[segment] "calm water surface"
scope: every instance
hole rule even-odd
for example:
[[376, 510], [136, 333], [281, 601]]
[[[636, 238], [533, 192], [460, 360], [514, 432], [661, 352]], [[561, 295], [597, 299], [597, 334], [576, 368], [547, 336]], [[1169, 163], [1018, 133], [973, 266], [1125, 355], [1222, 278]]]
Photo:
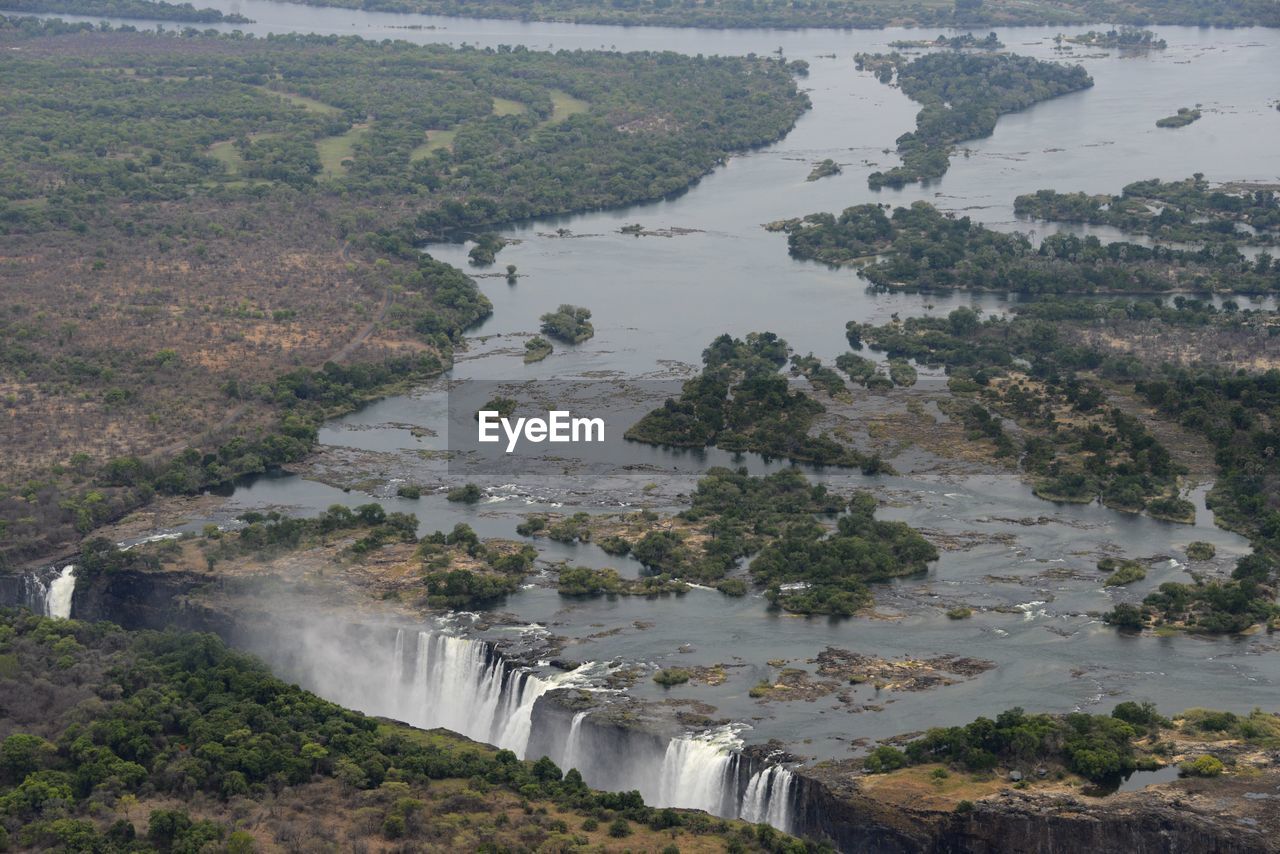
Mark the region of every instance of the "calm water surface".
[[[828, 360], [846, 349], [844, 323], [947, 311], [964, 303], [999, 312], [1008, 304], [1000, 296], [875, 294], [852, 272], [791, 260], [783, 235], [764, 232], [762, 223], [872, 201], [899, 205], [922, 199], [1001, 228], [1045, 233], [1046, 225], [1014, 220], [1013, 197], [1041, 188], [1110, 192], [1143, 178], [1280, 181], [1279, 31], [1159, 27], [1170, 49], [1140, 57], [1080, 49], [1066, 56], [1085, 63], [1096, 86], [1002, 118], [993, 137], [968, 144], [944, 178], [927, 185], [872, 193], [865, 175], [898, 162], [884, 150], [913, 125], [917, 105], [854, 68], [853, 56], [920, 31], [710, 30], [611, 27], [441, 18], [301, 7], [258, 0], [202, 0], [258, 20], [247, 32], [322, 32], [460, 44], [744, 54], [776, 51], [811, 63], [807, 89], [814, 105], [782, 142], [733, 159], [687, 192], [664, 202], [512, 225], [497, 267], [516, 263], [522, 276], [514, 287], [498, 277], [479, 279], [495, 310], [449, 378], [515, 381], [582, 376], [670, 376], [722, 332], [772, 331]], [[569, 601], [538, 585], [510, 598], [504, 609], [573, 639], [567, 657], [674, 665], [731, 664], [729, 680], [716, 688], [679, 687], [661, 696], [703, 698], [729, 717], [752, 723], [748, 741], [779, 737], [816, 756], [847, 755], [849, 741], [963, 721], [1019, 704], [1036, 710], [1107, 709], [1122, 698], [1154, 699], [1167, 713], [1194, 704], [1245, 710], [1277, 705], [1280, 659], [1267, 636], [1238, 639], [1127, 637], [1089, 617], [1168, 580], [1187, 580], [1182, 549], [1194, 538], [1215, 542], [1222, 567], [1248, 549], [1243, 539], [1215, 528], [1198, 489], [1198, 524], [1184, 527], [1094, 507], [1060, 507], [1039, 500], [1010, 476], [860, 478], [841, 475], [837, 487], [870, 487], [889, 503], [882, 515], [920, 526], [935, 537], [962, 536], [968, 547], [946, 551], [926, 575], [886, 585], [877, 592], [882, 619], [830, 620], [779, 615], [757, 595], [735, 600], [698, 588], [681, 598]], [[544, 478], [489, 485], [490, 497], [476, 508], [450, 505], [437, 494], [415, 501], [393, 498], [395, 481], [445, 474], [418, 452], [441, 448], [442, 438], [411, 435], [408, 425], [442, 429], [446, 400], [442, 385], [376, 404], [327, 426], [320, 437], [329, 446], [372, 454], [376, 496], [392, 509], [416, 512], [428, 531], [466, 521], [484, 536], [511, 536], [522, 513], [565, 505], [597, 513], [640, 502], [673, 507], [692, 482], [669, 478], [648, 496], [636, 478]], [[804, 662], [828, 645], [887, 656], [952, 653], [995, 661], [995, 669], [959, 684], [923, 693], [879, 695], [869, 685], [856, 688], [857, 703], [882, 707], [852, 714], [829, 697], [813, 703], [757, 704], [746, 691], [771, 672], [767, 659]], [[297, 476], [261, 478], [235, 492], [231, 507], [289, 506], [304, 511], [369, 501], [369, 493], [348, 492]], [[591, 307], [597, 332], [593, 340], [526, 367], [518, 356], [539, 315], [565, 301]], [[1103, 590], [1093, 564], [1103, 554], [1160, 558], [1145, 582], [1125, 590]], [[544, 559], [639, 570], [592, 547], [539, 543]], [[1055, 59], [1051, 29], [998, 29], [1011, 51]], [[1197, 103], [1205, 118], [1183, 130], [1157, 130], [1154, 120]], [[811, 164], [828, 156], [845, 166], [841, 176], [806, 183]], [[674, 237], [632, 237], [617, 230], [636, 221], [651, 229], [694, 229]], [[441, 260], [467, 267], [465, 245], [427, 246]], [[951, 622], [942, 612], [956, 602], [983, 608], [969, 621]], [[644, 680], [635, 690], [658, 698], [660, 690]], [[732, 462], [712, 450], [710, 462]]]

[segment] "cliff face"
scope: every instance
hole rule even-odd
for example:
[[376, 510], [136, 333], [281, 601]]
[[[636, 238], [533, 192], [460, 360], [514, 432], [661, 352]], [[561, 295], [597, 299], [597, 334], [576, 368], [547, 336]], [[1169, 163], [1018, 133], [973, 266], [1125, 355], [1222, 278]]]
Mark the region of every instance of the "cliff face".
[[839, 851], [872, 854], [1163, 854], [1251, 854], [1280, 851], [1280, 812], [1273, 799], [1280, 784], [1280, 773], [1244, 780], [1181, 781], [1167, 786], [1103, 798], [1009, 790], [975, 803], [972, 811], [964, 814], [891, 805], [865, 794], [852, 778], [834, 779], [803, 773], [797, 795], [795, 833], [831, 842]]
[[72, 614], [76, 619], [110, 621], [128, 629], [177, 629], [217, 633], [225, 638], [232, 636], [236, 621], [233, 615], [221, 612], [198, 600], [193, 594], [215, 589], [219, 583], [215, 576], [186, 572], [147, 572], [127, 570], [100, 575], [88, 581], [78, 580], [72, 602]]
[[[923, 808], [909, 799], [892, 802], [864, 790], [857, 775], [831, 768], [798, 770], [792, 796], [793, 833], [807, 838], [828, 841], [840, 851], [861, 854], [1193, 854], [1248, 854], [1280, 851], [1280, 771], [1255, 777], [1189, 780], [1105, 798], [1009, 789], [975, 802], [971, 812]], [[646, 714], [645, 706], [616, 698], [614, 708], [600, 708], [601, 696], [559, 688], [542, 696], [534, 706], [530, 755], [547, 755], [580, 767], [597, 788], [634, 789], [636, 780], [658, 778], [669, 738], [681, 729], [672, 719]], [[78, 582], [73, 599], [73, 617], [85, 620], [109, 620], [130, 629], [178, 629], [213, 632], [231, 640], [256, 621], [239, 606], [210, 604], [236, 600], [223, 596], [218, 577], [202, 573], [121, 571]], [[23, 604], [30, 591], [17, 576], [0, 576], [0, 604]], [[757, 759], [744, 754], [737, 779], [744, 782], [756, 768]], [[575, 723], [575, 716], [590, 709], [593, 713]]]

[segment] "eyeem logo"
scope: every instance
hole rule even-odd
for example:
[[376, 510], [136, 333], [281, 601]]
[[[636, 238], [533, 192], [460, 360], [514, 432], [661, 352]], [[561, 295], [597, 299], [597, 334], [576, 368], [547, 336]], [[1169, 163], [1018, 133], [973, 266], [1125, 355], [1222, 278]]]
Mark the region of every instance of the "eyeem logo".
[[532, 443], [550, 442], [557, 443], [604, 442], [604, 420], [600, 418], [573, 417], [568, 410], [550, 410], [546, 419], [536, 417], [511, 419], [504, 416], [497, 410], [479, 410], [478, 415], [478, 441], [482, 443], [497, 443], [503, 441], [499, 431], [506, 436], [506, 453], [513, 453], [521, 438]]

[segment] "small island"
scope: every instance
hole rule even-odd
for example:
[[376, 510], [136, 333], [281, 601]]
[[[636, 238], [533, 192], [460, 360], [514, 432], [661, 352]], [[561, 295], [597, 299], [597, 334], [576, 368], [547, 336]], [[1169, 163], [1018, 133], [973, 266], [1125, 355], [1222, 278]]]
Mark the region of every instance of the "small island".
[[876, 171], [867, 176], [870, 189], [899, 188], [907, 184], [939, 178], [947, 172], [954, 147], [963, 141], [991, 136], [999, 117], [1049, 99], [1091, 87], [1094, 82], [1084, 68], [1007, 53], [981, 54], [950, 51], [929, 53], [909, 61], [902, 54], [856, 54], [856, 69], [873, 73], [879, 81], [889, 86], [896, 79], [902, 93], [923, 106], [916, 118], [916, 129], [897, 138], [897, 152], [903, 163], [884, 171]]
[[982, 50], [997, 50], [1003, 48], [1004, 44], [999, 40], [995, 32], [990, 32], [985, 38], [979, 39], [971, 33], [966, 33], [951, 37], [941, 34], [934, 40], [921, 39], [917, 40], [899, 40], [890, 42], [890, 47], [896, 49], [929, 48], [945, 48], [955, 50], [969, 49]]
[[1136, 27], [1123, 27], [1104, 32], [1092, 31], [1068, 37], [1060, 35], [1054, 40], [1060, 43], [1065, 42], [1091, 47], [1114, 48], [1130, 51], [1163, 50], [1167, 48], [1167, 42], [1157, 37], [1154, 32]]
[[525, 352], [523, 358], [524, 364], [530, 364], [542, 361], [552, 354], [554, 348], [552, 344], [544, 338], [540, 336], [536, 336], [525, 343]]
[[[468, 253], [470, 263], [474, 266], [488, 266], [495, 262], [497, 253], [509, 242], [504, 238], [494, 233], [485, 233], [478, 236], [474, 245]], [[511, 277], [511, 271], [507, 277]]]
[[544, 314], [541, 318], [541, 330], [544, 334], [567, 343], [576, 344], [584, 342], [594, 336], [594, 329], [590, 321], [591, 313], [588, 309], [563, 303], [556, 311]]
[[1176, 114], [1157, 120], [1156, 125], [1159, 128], [1178, 128], [1186, 126], [1200, 119], [1202, 114], [1198, 108], [1179, 108]]
[[832, 159], [828, 158], [814, 165], [806, 180], [810, 182], [818, 180], [823, 178], [841, 174], [842, 170], [841, 166]]

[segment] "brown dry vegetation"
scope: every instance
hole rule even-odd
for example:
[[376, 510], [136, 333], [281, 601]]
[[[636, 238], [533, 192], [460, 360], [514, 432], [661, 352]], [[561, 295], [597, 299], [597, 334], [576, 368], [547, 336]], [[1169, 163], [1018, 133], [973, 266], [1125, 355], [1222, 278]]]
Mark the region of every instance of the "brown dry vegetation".
[[179, 449], [206, 434], [215, 441], [236, 430], [266, 426], [277, 414], [269, 405], [234, 405], [223, 389], [230, 380], [247, 389], [298, 367], [319, 368], [326, 360], [372, 360], [425, 347], [380, 323], [391, 295], [386, 280], [366, 258], [351, 254], [323, 206], [297, 201], [158, 205], [149, 215], [176, 228], [175, 236], [131, 238], [108, 227], [83, 235], [49, 234], [9, 236], [0, 265], [0, 300], [30, 331], [25, 343], [49, 359], [62, 357], [112, 365], [112, 376], [59, 385], [16, 376], [4, 383], [0, 440], [7, 451], [0, 459], [0, 482], [18, 483], [85, 453], [97, 464], [113, 457]]

